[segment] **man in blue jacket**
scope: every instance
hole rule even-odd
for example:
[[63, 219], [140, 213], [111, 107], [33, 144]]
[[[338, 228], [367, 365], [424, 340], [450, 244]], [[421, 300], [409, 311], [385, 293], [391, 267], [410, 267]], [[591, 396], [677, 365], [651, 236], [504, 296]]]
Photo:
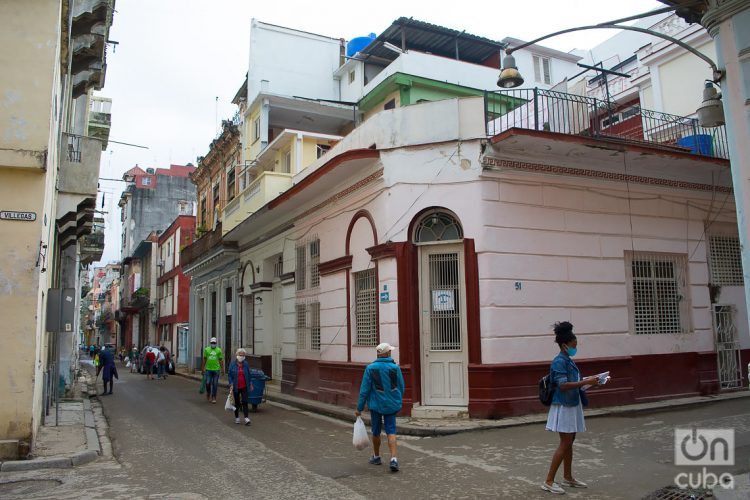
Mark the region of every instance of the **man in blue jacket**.
[[404, 379], [400, 368], [391, 357], [393, 347], [387, 343], [381, 343], [376, 347], [377, 359], [366, 367], [361, 386], [355, 415], [360, 416], [366, 402], [371, 414], [374, 455], [370, 458], [369, 463], [375, 465], [381, 465], [382, 461], [379, 454], [381, 441], [380, 437], [382, 425], [384, 425], [391, 457], [390, 464], [390, 470], [396, 473], [399, 469], [396, 445], [396, 414], [401, 410], [404, 387]]

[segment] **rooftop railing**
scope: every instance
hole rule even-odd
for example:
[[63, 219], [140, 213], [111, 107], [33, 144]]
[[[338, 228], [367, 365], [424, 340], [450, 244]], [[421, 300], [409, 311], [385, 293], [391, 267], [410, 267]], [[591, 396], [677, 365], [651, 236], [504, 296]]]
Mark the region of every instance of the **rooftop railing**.
[[725, 126], [710, 128], [700, 126], [697, 119], [644, 109], [637, 105], [624, 106], [591, 97], [548, 90], [534, 88], [501, 90], [485, 93], [485, 117], [487, 136], [494, 136], [513, 128], [527, 129], [657, 146], [677, 151], [710, 157], [729, 159], [729, 150]]

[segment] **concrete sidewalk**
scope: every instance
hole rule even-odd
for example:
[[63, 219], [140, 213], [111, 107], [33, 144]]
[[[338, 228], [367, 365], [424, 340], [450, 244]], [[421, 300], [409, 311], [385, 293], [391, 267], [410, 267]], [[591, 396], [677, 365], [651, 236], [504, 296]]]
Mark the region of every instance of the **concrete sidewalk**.
[[50, 414], [45, 417], [45, 423], [40, 428], [32, 450], [27, 460], [8, 460], [0, 462], [0, 473], [55, 468], [68, 468], [88, 463], [97, 459], [102, 453], [100, 442], [100, 433], [105, 439], [106, 426], [99, 402], [90, 398], [96, 395], [95, 383], [84, 369], [81, 373], [75, 385], [73, 396], [68, 399], [60, 400], [56, 426], [55, 407], [50, 408]]
[[[432, 419], [400, 417], [396, 420], [399, 434], [423, 437], [447, 435], [480, 430], [504, 428], [543, 423], [547, 422], [547, 413], [540, 413], [494, 420], [484, 419]], [[636, 413], [669, 410], [682, 407], [707, 404], [715, 402], [743, 398], [750, 398], [750, 391], [745, 390], [710, 396], [700, 396], [665, 400], [661, 401], [593, 409], [585, 411], [586, 418], [631, 414]], [[329, 404], [281, 393], [279, 384], [271, 382], [267, 386], [267, 399], [273, 402], [284, 404], [308, 411], [350, 422], [355, 422], [354, 409]], [[178, 369], [175, 374], [200, 382], [203, 376]], [[366, 424], [370, 425], [369, 412], [363, 412], [362, 417]], [[229, 389], [226, 381], [220, 381], [219, 386]]]

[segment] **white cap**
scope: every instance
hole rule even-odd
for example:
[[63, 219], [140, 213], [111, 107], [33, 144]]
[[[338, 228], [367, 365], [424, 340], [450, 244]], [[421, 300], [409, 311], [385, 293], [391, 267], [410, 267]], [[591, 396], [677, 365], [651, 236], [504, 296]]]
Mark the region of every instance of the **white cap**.
[[212, 337], [210, 340], [210, 343], [217, 343], [217, 339], [216, 337]]
[[392, 351], [394, 349], [393, 348], [390, 344], [386, 343], [380, 343], [376, 348], [377, 354], [381, 354]]

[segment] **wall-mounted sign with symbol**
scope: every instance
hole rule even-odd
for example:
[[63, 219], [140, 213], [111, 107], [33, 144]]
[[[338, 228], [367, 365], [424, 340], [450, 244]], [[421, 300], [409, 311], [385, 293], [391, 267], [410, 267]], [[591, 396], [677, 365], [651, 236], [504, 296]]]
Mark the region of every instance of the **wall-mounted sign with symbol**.
[[455, 309], [454, 290], [432, 290], [432, 311], [454, 311]]

